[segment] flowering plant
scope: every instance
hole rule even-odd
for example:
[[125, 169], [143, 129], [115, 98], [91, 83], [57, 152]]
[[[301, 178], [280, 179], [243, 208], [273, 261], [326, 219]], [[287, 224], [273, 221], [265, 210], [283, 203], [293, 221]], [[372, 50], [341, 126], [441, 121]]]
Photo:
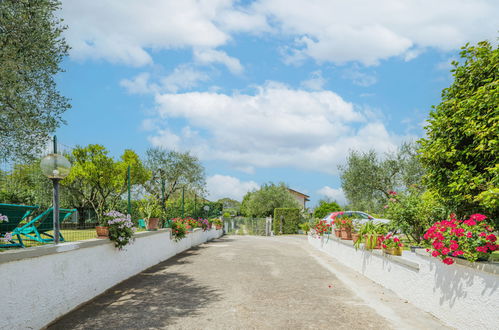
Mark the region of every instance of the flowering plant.
[[197, 219], [198, 223], [198, 227], [202, 228], [203, 230], [204, 231], [205, 231], [212, 227], [211, 226], [210, 222], [206, 219], [200, 218]]
[[196, 228], [201, 227], [201, 225], [199, 221], [191, 217], [186, 217], [188, 218], [183, 219], [183, 222], [187, 224], [187, 229], [192, 229]]
[[5, 215], [0, 214], [0, 223], [4, 222], [8, 222], [8, 217]]
[[134, 234], [136, 230], [131, 219], [131, 215], [125, 215], [117, 211], [111, 211], [105, 214], [106, 223], [109, 228], [109, 236], [110, 240], [114, 241], [116, 247], [121, 250], [125, 246], [130, 243], [134, 240]]
[[179, 241], [182, 239], [186, 237], [187, 230], [189, 226], [188, 223], [187, 219], [177, 218], [171, 220], [171, 234], [175, 241]]
[[223, 226], [223, 222], [222, 220], [218, 218], [214, 218], [214, 219], [209, 220], [213, 226], [214, 224], [217, 229], [222, 227]]
[[331, 228], [331, 224], [328, 224], [327, 221], [323, 220], [321, 220], [315, 224], [314, 229], [316, 233], [318, 236], [322, 236], [325, 233], [329, 233]]
[[[0, 237], [0, 241], [9, 242], [12, 238], [12, 236], [10, 232], [8, 232], [4, 234], [4, 237]], [[5, 215], [0, 214], [0, 223], [4, 222], [8, 222], [8, 217]]]
[[353, 223], [351, 218], [345, 217], [341, 217], [343, 218], [336, 219], [335, 222], [336, 227], [340, 229], [350, 230], [353, 229]]
[[394, 236], [391, 235], [393, 234], [388, 234], [385, 236], [383, 236], [381, 243], [383, 248], [387, 249], [394, 248], [399, 248], [403, 247], [403, 244], [398, 237]]
[[462, 256], [467, 260], [473, 262], [481, 258], [487, 259], [492, 252], [499, 249], [499, 245], [496, 243], [497, 237], [492, 233], [494, 229], [483, 221], [488, 217], [481, 214], [474, 214], [465, 220], [457, 220], [455, 215], [451, 214], [450, 219], [437, 222], [426, 231], [424, 238], [427, 244], [432, 247], [426, 250], [434, 257], [440, 257], [443, 262], [449, 265], [454, 263], [454, 260], [448, 256]]

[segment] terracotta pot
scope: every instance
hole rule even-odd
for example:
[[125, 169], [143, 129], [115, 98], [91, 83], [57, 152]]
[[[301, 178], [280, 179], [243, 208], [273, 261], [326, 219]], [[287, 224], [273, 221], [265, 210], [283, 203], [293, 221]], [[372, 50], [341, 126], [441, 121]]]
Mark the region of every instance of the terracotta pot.
[[223, 227], [220, 225], [216, 225], [216, 229], [219, 230]]
[[104, 239], [109, 238], [109, 228], [106, 226], [97, 226], [96, 225], [95, 230], [96, 228], [97, 238]]
[[357, 233], [352, 233], [351, 235], [352, 239], [354, 242], [358, 240], [359, 236], [359, 234]]
[[344, 240], [352, 240], [352, 234], [351, 229], [342, 229], [341, 232], [341, 239]]
[[147, 224], [147, 230], [149, 231], [153, 231], [158, 230], [159, 226], [159, 218], [149, 218]]
[[383, 248], [383, 252], [389, 254], [393, 255], [400, 256], [402, 255], [402, 251], [403, 251], [402, 247], [397, 247], [393, 248]]
[[339, 238], [341, 237], [341, 229], [337, 229], [333, 230], [335, 231], [335, 236]]

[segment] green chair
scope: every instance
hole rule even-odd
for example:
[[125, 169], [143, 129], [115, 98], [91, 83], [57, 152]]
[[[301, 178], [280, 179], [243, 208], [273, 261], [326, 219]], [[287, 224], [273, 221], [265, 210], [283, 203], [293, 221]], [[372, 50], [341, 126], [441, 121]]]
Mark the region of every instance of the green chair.
[[[0, 204], [0, 214], [4, 215], [8, 217], [8, 222], [0, 222], [0, 238], [5, 238], [6, 234], [11, 233], [12, 238], [8, 240], [6, 244], [0, 244], [0, 248], [9, 247], [24, 247], [20, 234], [16, 233], [16, 229], [20, 223], [36, 210], [39, 206], [16, 205], [12, 204]], [[18, 243], [13, 240], [14, 236], [17, 236]], [[0, 243], [5, 241], [3, 239]]]
[[143, 219], [139, 219], [138, 222], [138, 227], [142, 229], [146, 229], [147, 225], [146, 226], [146, 221]]
[[[53, 208], [51, 207], [44, 212], [33, 219], [26, 224], [16, 229], [12, 234], [22, 235], [25, 239], [32, 240], [42, 243], [49, 243], [54, 241], [53, 235], [46, 233], [53, 230]], [[59, 209], [59, 223], [61, 223], [75, 212], [76, 212], [76, 209]], [[60, 232], [59, 235], [59, 241], [64, 243], [64, 238]], [[42, 235], [48, 237], [46, 238], [42, 237]]]

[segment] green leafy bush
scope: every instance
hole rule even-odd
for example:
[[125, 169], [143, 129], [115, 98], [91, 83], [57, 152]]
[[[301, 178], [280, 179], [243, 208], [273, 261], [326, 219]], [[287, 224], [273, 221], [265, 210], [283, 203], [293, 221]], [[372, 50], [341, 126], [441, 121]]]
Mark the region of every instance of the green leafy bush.
[[275, 234], [281, 234], [281, 223], [282, 225], [282, 234], [294, 234], [298, 231], [299, 227], [300, 219], [300, 209], [296, 208], [275, 208], [274, 213], [273, 230]]

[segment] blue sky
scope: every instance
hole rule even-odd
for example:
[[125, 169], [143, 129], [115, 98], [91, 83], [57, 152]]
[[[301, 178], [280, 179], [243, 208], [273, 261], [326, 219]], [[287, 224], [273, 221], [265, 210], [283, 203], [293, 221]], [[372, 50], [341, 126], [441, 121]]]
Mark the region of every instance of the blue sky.
[[286, 183], [292, 188], [312, 196], [311, 207], [321, 198], [335, 199], [344, 204], [337, 167], [343, 163], [349, 150], [376, 150], [381, 153], [394, 150], [404, 141], [416, 140], [424, 134], [423, 126], [432, 105], [439, 104], [441, 90], [451, 84], [450, 61], [458, 58], [459, 49], [464, 43], [497, 38], [499, 5], [498, 1], [394, 1], [279, 0], [237, 1], [225, 0], [145, 1], [64, 1], [61, 15], [68, 27], [65, 37], [72, 48], [70, 55], [62, 64], [66, 72], [58, 77], [59, 88], [71, 101], [73, 108], [63, 116], [68, 123], [56, 132], [61, 142], [71, 146], [99, 143], [106, 146], [116, 158], [128, 147], [142, 155], [152, 146], [191, 152], [199, 157], [206, 168], [209, 199], [228, 197], [241, 199], [245, 192], [269, 181]]

